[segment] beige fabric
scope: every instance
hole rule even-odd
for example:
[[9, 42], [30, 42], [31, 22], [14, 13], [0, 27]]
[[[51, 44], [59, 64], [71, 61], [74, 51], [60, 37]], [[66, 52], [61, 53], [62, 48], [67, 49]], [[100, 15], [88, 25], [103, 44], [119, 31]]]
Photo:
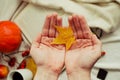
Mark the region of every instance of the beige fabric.
[[50, 9], [43, 7], [36, 6], [31, 4], [29, 4], [19, 13], [18, 17], [17, 15], [15, 19], [12, 20], [15, 22], [19, 25], [21, 29], [30, 42], [32, 42], [35, 37], [41, 32], [45, 19], [46, 15], [50, 14], [54, 12], [58, 12], [60, 16], [61, 14], [64, 19], [63, 23], [64, 25], [68, 25], [65, 23], [67, 23], [67, 19], [66, 21], [68, 15], [66, 14], [64, 14], [63, 10], [57, 9], [59, 10]]
[[75, 0], [73, 1], [81, 2], [94, 3], [108, 3], [114, 1], [118, 1], [116, 0]]
[[[24, 1], [28, 1], [29, 2], [40, 6], [44, 6], [49, 8], [58, 9], [64, 9], [62, 10], [66, 13], [65, 14], [71, 13], [69, 14], [75, 13], [80, 15], [84, 15], [85, 16], [90, 27], [97, 27], [103, 30], [108, 33], [113, 31], [117, 28], [120, 21], [119, 16], [120, 18], [119, 12], [120, 14], [120, 5], [115, 2], [115, 0], [24, 0]], [[96, 1], [95, 2], [97, 3], [95, 4], [89, 4], [92, 2]], [[119, 0], [116, 1], [119, 2]]]
[[20, 0], [0, 0], [0, 20], [7, 20], [11, 19], [17, 8], [18, 8], [22, 1]]

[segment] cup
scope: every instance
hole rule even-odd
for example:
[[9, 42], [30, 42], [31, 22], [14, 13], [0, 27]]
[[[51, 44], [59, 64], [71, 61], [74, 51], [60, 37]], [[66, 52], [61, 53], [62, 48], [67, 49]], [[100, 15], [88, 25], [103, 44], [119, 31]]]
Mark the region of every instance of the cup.
[[28, 69], [16, 69], [18, 70], [14, 70], [10, 71], [7, 77], [7, 80], [32, 80], [33, 79], [33, 75], [31, 71]]

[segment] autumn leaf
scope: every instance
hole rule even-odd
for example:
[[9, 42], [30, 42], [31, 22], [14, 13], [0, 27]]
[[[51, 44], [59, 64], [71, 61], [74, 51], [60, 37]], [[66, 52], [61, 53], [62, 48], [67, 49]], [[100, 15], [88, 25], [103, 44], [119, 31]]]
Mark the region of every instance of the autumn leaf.
[[66, 50], [70, 49], [70, 48], [74, 42], [75, 41], [75, 37], [72, 29], [70, 26], [66, 27], [59, 26], [55, 26], [56, 30], [58, 31], [58, 35], [53, 41], [51, 44], [64, 44], [66, 46]]

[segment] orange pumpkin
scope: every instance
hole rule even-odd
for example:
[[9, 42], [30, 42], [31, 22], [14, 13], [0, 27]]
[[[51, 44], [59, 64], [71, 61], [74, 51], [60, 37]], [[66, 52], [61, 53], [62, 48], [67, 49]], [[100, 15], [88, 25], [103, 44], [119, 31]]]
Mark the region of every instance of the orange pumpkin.
[[7, 54], [16, 50], [16, 48], [17, 50], [20, 45], [22, 40], [22, 38], [20, 28], [13, 22], [9, 21], [1, 21], [0, 24], [0, 52], [3, 52], [1, 53]]

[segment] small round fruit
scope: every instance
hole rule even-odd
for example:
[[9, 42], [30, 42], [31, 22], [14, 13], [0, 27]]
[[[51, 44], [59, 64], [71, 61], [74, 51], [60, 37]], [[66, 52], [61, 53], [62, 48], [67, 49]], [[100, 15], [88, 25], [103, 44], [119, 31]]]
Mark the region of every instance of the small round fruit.
[[14, 51], [19, 48], [20, 45], [22, 40], [21, 31], [19, 27], [13, 22], [9, 21], [0, 21], [0, 52], [5, 53], [3, 54], [7, 54]]
[[0, 79], [2, 79], [6, 77], [7, 77], [7, 76], [9, 72], [9, 70], [7, 66], [2, 64], [0, 64]]

